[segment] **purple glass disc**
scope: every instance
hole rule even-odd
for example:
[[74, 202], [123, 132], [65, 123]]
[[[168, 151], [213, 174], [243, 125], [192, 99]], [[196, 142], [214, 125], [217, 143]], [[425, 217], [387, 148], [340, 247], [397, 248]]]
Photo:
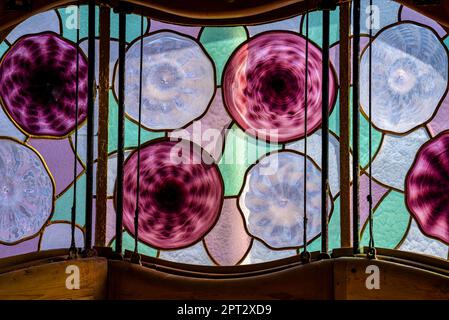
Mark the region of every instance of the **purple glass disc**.
[[416, 157], [415, 161], [407, 175], [406, 180], [405, 198], [407, 206], [419, 225], [424, 234], [428, 236], [434, 237], [449, 244], [449, 137], [449, 133], [443, 133], [422, 146]]
[[[76, 46], [53, 33], [48, 32], [25, 37], [18, 41], [6, 54], [0, 65], [0, 95], [5, 109], [9, 115], [22, 130], [33, 136], [48, 136], [63, 137], [75, 129], [76, 81], [76, 63], [77, 51]], [[79, 112], [78, 119], [79, 123], [85, 120], [87, 108], [87, 60], [79, 50]]]
[[[232, 57], [226, 68], [223, 79], [223, 91], [225, 104], [230, 114], [244, 130], [252, 129], [248, 133], [263, 139], [280, 142], [286, 142], [295, 140], [304, 136], [305, 104], [305, 57], [306, 39], [299, 35], [287, 32], [268, 32], [255, 37], [250, 40], [238, 49]], [[322, 53], [313, 43], [309, 43], [309, 51], [308, 64], [309, 68], [308, 91], [308, 135], [316, 130], [321, 124]], [[329, 91], [329, 110], [332, 110], [336, 98], [337, 90], [336, 77], [330, 66], [329, 71], [330, 86]]]
[[[182, 140], [171, 141], [166, 139], [153, 141], [141, 148], [140, 179], [140, 204], [139, 227], [139, 239], [152, 247], [163, 249], [176, 249], [188, 246], [198, 241], [210, 230], [217, 220], [222, 207], [223, 195], [223, 183], [219, 172], [211, 157], [195, 144]], [[137, 175], [136, 177], [138, 155], [135, 150], [127, 159], [124, 169], [124, 210], [123, 225], [134, 236], [134, 220], [136, 199]]]

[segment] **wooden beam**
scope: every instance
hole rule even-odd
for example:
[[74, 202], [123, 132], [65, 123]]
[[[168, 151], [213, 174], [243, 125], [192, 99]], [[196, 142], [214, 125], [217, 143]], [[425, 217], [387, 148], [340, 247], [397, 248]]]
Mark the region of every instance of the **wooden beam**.
[[[86, 259], [64, 260], [56, 262], [36, 265], [23, 268], [0, 274], [0, 300], [62, 300], [73, 299], [94, 300], [105, 299], [107, 295], [108, 265], [106, 258], [88, 258]], [[75, 290], [69, 290], [66, 286], [66, 282], [69, 275], [66, 271], [75, 269], [66, 269], [70, 266], [79, 268], [80, 280], [79, 289]]]
[[340, 222], [341, 247], [351, 247], [351, 218], [350, 209], [351, 205], [350, 188], [350, 106], [350, 102], [351, 66], [350, 62], [351, 46], [350, 34], [351, 12], [351, 6], [349, 2], [345, 2], [340, 5], [340, 55], [339, 60], [340, 68], [339, 72], [340, 84], [340, 95], [339, 100], [340, 108], [339, 112], [340, 116], [339, 122], [340, 132]]
[[[254, 24], [280, 20], [303, 14], [307, 8], [312, 11], [321, 7], [323, 0], [211, 0], [180, 0], [176, 1], [156, 0], [128, 0], [126, 1], [120, 1], [127, 4], [127, 11], [145, 16], [155, 17], [159, 20], [164, 22], [190, 25], [231, 25]], [[37, 13], [52, 9], [61, 6], [66, 6], [77, 2], [73, 0], [33, 0], [32, 5], [32, 10], [25, 11], [11, 10], [7, 10], [5, 1], [0, 1], [0, 37], [3, 31], [15, 25]], [[111, 6], [116, 6], [120, 0], [96, 0], [97, 4], [103, 4]], [[87, 0], [80, 0], [81, 4], [85, 4]]]
[[250, 300], [257, 299], [264, 300], [279, 299], [290, 300], [313, 299], [333, 299], [333, 260], [323, 260], [303, 265], [298, 264], [283, 270], [248, 276], [240, 274], [239, 278], [231, 278], [223, 276], [212, 279], [205, 277], [200, 273], [179, 273], [173, 270], [167, 272], [130, 263], [126, 261], [116, 261], [110, 260], [108, 265], [109, 277], [108, 288], [109, 294], [108, 299], [114, 300], [143, 299], [151, 300], [170, 299], [200, 300], [204, 299], [213, 300]]
[[[312, 254], [312, 263], [302, 264], [296, 256], [260, 264], [232, 266], [195, 266], [143, 256], [142, 266], [131, 263], [127, 259], [133, 252], [126, 252], [125, 261], [109, 260], [103, 257], [67, 260], [67, 250], [57, 250], [34, 253], [10, 258], [0, 259], [0, 299], [189, 299], [312, 299], [409, 299], [420, 300], [449, 298], [449, 261], [430, 256], [390, 249], [379, 249], [377, 259], [367, 259], [365, 253], [354, 256], [351, 248], [334, 250], [332, 259], [317, 261], [318, 253]], [[379, 268], [380, 290], [369, 290], [366, 285], [367, 267], [373, 265]], [[79, 268], [80, 290], [67, 290], [66, 283], [69, 276], [67, 267], [75, 265]]]
[[[334, 266], [334, 299], [339, 300], [443, 300], [449, 299], [449, 276], [428, 271], [418, 268], [382, 260], [353, 258], [336, 258]], [[368, 275], [366, 271], [369, 266], [376, 266], [379, 271], [379, 290], [373, 289], [369, 290], [366, 285]]]
[[110, 42], [110, 9], [105, 6], [101, 6], [100, 11], [100, 29], [99, 52], [99, 108], [98, 113], [99, 117], [98, 122], [98, 152], [96, 196], [95, 241], [95, 245], [101, 247], [106, 245], [107, 203], [107, 185], [108, 163], [108, 125], [109, 103], [109, 89], [110, 85], [109, 80]]

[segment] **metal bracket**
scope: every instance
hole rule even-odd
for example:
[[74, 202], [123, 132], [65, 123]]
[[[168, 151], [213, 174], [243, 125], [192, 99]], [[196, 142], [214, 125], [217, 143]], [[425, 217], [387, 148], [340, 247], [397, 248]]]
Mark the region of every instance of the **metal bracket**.
[[96, 257], [97, 255], [97, 251], [93, 248], [88, 248], [90, 249], [83, 250], [82, 253], [82, 257], [87, 258]]
[[303, 264], [310, 263], [311, 259], [311, 253], [307, 251], [304, 251], [300, 253], [300, 259]]
[[67, 260], [71, 260], [78, 259], [79, 257], [79, 252], [78, 248], [74, 247], [75, 248], [71, 248], [69, 249], [69, 253], [67, 259]]
[[324, 252], [320, 252], [318, 258], [318, 260], [326, 260], [331, 259], [331, 255], [328, 253]]
[[135, 252], [133, 252], [131, 257], [130, 260], [131, 262], [135, 264], [142, 265], [141, 260], [141, 255], [139, 253]]

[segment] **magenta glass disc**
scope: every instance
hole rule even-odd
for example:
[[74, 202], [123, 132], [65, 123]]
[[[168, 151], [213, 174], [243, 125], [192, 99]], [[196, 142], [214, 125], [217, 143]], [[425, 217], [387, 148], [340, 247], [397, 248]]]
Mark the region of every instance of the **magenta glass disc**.
[[[226, 68], [223, 79], [223, 92], [225, 104], [230, 114], [240, 126], [250, 134], [263, 139], [282, 143], [298, 139], [304, 136], [305, 108], [305, 57], [306, 39], [299, 35], [287, 32], [268, 32], [255, 37], [250, 40], [238, 49], [231, 58]], [[307, 133], [309, 134], [318, 128], [322, 121], [321, 111], [322, 79], [322, 53], [318, 47], [309, 42], [308, 75], [308, 94]], [[329, 73], [330, 84], [329, 95], [329, 110], [332, 110], [336, 98], [337, 90], [336, 77], [330, 66]]]
[[[9, 115], [22, 130], [33, 136], [50, 136], [63, 137], [75, 129], [76, 76], [77, 50], [75, 45], [53, 33], [48, 32], [21, 38], [7, 53], [0, 65], [0, 95], [5, 109]], [[87, 61], [80, 51], [79, 56], [79, 112], [78, 121], [82, 122], [86, 118], [87, 104]]]
[[412, 214], [418, 223], [421, 229], [426, 235], [437, 238], [449, 244], [449, 137], [449, 133], [444, 133], [424, 144], [418, 153], [415, 161], [407, 175], [406, 182], [405, 196], [407, 205]]
[[[223, 183], [219, 172], [211, 157], [198, 146], [190, 142], [182, 140], [171, 141], [163, 139], [152, 142], [141, 148], [140, 181], [140, 193], [139, 240], [153, 247], [163, 249], [172, 249], [186, 247], [198, 241], [211, 229], [217, 220], [222, 207], [223, 195]], [[126, 161], [124, 169], [124, 214], [123, 221], [125, 228], [134, 235], [134, 222], [137, 186], [137, 166], [138, 154], [135, 150]]]

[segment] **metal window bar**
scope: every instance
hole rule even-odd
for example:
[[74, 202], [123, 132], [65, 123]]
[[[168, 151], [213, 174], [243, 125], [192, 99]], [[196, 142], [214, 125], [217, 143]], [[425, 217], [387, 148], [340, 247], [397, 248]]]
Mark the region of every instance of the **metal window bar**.
[[[71, 211], [71, 244], [69, 250], [69, 258], [73, 259], [77, 258], [78, 252], [75, 241], [76, 218], [77, 204], [77, 164], [78, 160], [77, 156], [78, 150], [78, 132], [79, 100], [79, 47], [77, 44], [76, 49], [76, 73], [75, 96], [75, 132], [73, 168], [73, 182], [74, 180], [73, 189], [73, 195]], [[80, 38], [80, 19], [79, 15], [80, 9], [79, 0], [77, 3], [77, 23], [76, 40], [78, 45]]]
[[328, 255], [328, 202], [327, 200], [329, 192], [329, 69], [330, 23], [330, 10], [326, 6], [323, 11], [323, 20], [322, 31], [323, 35], [322, 52], [322, 122], [322, 159], [321, 204], [321, 255], [324, 257]]
[[119, 48], [118, 71], [118, 129], [117, 152], [117, 173], [116, 196], [116, 227], [115, 254], [121, 256], [123, 249], [122, 244], [123, 236], [122, 232], [123, 218], [123, 178], [124, 154], [125, 122], [125, 107], [124, 103], [125, 89], [125, 62], [126, 40], [126, 14], [123, 9], [119, 11]]
[[360, 127], [359, 112], [360, 98], [359, 94], [360, 66], [359, 58], [360, 54], [360, 0], [353, 0], [353, 58], [353, 89], [352, 112], [352, 130], [353, 152], [353, 161], [352, 165], [353, 177], [352, 200], [353, 222], [352, 220], [353, 234], [353, 250], [355, 254], [360, 253], [360, 241], [359, 226], [360, 222], [359, 201], [359, 140], [359, 125]]
[[86, 213], [85, 211], [86, 219], [86, 223], [85, 250], [84, 254], [89, 256], [93, 254], [92, 247], [92, 230], [93, 196], [93, 154], [94, 132], [94, 118], [95, 82], [95, 29], [96, 25], [95, 20], [95, 0], [89, 0], [88, 7], [88, 99], [87, 122], [87, 137], [86, 186]]

